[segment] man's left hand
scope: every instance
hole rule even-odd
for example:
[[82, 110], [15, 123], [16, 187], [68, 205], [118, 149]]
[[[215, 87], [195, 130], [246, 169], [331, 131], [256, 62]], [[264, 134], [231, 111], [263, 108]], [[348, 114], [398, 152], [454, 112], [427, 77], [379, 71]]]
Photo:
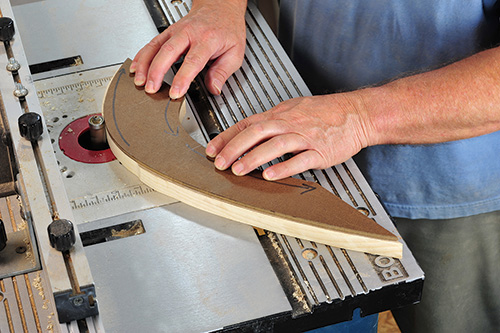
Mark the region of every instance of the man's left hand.
[[368, 145], [368, 134], [370, 127], [360, 110], [358, 101], [353, 100], [349, 94], [334, 94], [330, 95], [297, 98], [285, 101], [264, 113], [253, 115], [239, 122], [220, 134], [207, 145], [206, 152], [208, 156], [215, 157], [215, 166], [222, 171], [230, 167], [235, 175], [244, 175], [264, 164], [288, 153], [295, 154], [292, 158], [267, 168], [263, 173], [263, 177], [268, 180], [279, 180], [310, 169], [323, 169], [344, 162], [362, 149]]

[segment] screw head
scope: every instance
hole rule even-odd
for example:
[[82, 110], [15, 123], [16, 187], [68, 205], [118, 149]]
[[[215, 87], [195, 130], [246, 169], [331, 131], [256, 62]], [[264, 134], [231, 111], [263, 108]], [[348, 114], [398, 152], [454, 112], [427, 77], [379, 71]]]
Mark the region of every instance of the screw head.
[[75, 306], [79, 306], [83, 305], [84, 301], [83, 297], [79, 296], [74, 298], [73, 298], [72, 302]]
[[21, 254], [25, 253], [27, 250], [28, 249], [24, 246], [20, 246], [16, 248], [15, 251], [16, 253]]
[[6, 65], [6, 69], [11, 72], [15, 72], [19, 70], [21, 66], [17, 60], [15, 58], [11, 57], [9, 60], [8, 64]]
[[21, 98], [27, 96], [28, 94], [28, 90], [20, 83], [16, 83], [15, 85], [15, 89], [13, 93], [15, 97]]

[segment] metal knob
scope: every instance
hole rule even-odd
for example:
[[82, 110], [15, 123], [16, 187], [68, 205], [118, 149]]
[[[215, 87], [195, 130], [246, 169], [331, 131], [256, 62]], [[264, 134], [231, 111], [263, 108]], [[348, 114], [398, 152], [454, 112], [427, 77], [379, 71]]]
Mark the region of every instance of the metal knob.
[[53, 221], [49, 224], [48, 229], [49, 238], [51, 246], [57, 250], [62, 252], [70, 250], [74, 244], [76, 240], [75, 236], [74, 227], [71, 221], [64, 219], [58, 219]]
[[15, 85], [15, 89], [13, 93], [15, 97], [22, 98], [28, 95], [28, 90], [20, 83], [16, 83]]
[[6, 65], [6, 69], [11, 72], [17, 72], [20, 68], [21, 66], [17, 60], [13, 57], [12, 56], [9, 60], [8, 64]]
[[1, 251], [5, 248], [7, 241], [7, 237], [5, 227], [3, 222], [0, 218], [0, 251]]
[[4, 42], [8, 42], [11, 41], [15, 33], [14, 23], [13, 20], [7, 17], [1, 17], [0, 20], [0, 40]]
[[27, 112], [20, 116], [18, 120], [19, 130], [21, 135], [25, 138], [30, 141], [36, 141], [42, 136], [43, 130], [42, 119], [40, 115], [34, 112]]

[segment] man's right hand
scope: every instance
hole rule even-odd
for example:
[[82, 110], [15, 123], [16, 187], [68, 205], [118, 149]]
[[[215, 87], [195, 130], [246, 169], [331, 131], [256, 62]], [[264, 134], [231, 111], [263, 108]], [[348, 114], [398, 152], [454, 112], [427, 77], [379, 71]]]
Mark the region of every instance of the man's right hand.
[[244, 54], [246, 35], [245, 18], [246, 0], [194, 0], [190, 13], [153, 39], [138, 52], [131, 65], [130, 71], [135, 73], [134, 83], [139, 86], [145, 85], [146, 93], [154, 93], [158, 91], [161, 85], [165, 74], [172, 65], [184, 55], [184, 61], [173, 80], [170, 91], [170, 97], [174, 99], [181, 97], [186, 93], [192, 81], [208, 62], [214, 60], [207, 72], [205, 79], [205, 85], [212, 94], [220, 94], [222, 86], [229, 77], [241, 66]]

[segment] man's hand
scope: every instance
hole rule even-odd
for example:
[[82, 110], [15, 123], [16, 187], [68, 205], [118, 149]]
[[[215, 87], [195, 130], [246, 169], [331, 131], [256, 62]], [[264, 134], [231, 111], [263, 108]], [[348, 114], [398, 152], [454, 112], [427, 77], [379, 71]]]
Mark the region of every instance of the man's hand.
[[429, 144], [471, 138], [500, 130], [500, 53], [500, 46], [479, 53], [439, 69], [393, 81], [385, 85], [339, 94], [298, 98], [286, 101], [266, 112], [246, 118], [219, 135], [208, 144], [206, 150], [207, 155], [215, 158], [215, 166], [221, 170], [232, 166], [232, 171], [238, 175], [243, 175], [263, 164], [287, 153], [294, 153], [295, 157], [265, 169], [263, 176], [269, 180], [277, 180], [310, 169], [321, 169], [344, 162], [364, 147], [381, 144]]
[[220, 94], [222, 86], [229, 76], [240, 67], [244, 56], [246, 30], [244, 17], [246, 6], [246, 0], [195, 0], [189, 14], [154, 38], [136, 54], [129, 70], [135, 74], [135, 84], [139, 86], [145, 85], [146, 92], [154, 93], [159, 90], [164, 76], [173, 63], [185, 55], [183, 63], [173, 80], [169, 96], [174, 99], [183, 96], [187, 91], [191, 82], [210, 60], [214, 60], [209, 69], [205, 78], [205, 85], [212, 94]]
[[292, 158], [267, 168], [263, 173], [263, 177], [268, 180], [278, 180], [311, 169], [323, 169], [344, 162], [368, 144], [368, 136], [369, 124], [365, 124], [365, 118], [361, 112], [364, 108], [354, 104], [347, 94], [336, 94], [322, 96], [295, 98], [281, 103], [267, 112], [251, 116], [239, 122], [220, 134], [207, 145], [206, 152], [208, 156], [215, 157], [215, 166], [223, 171], [232, 165], [232, 172], [237, 175], [245, 175], [261, 165], [287, 153], [295, 154]]

